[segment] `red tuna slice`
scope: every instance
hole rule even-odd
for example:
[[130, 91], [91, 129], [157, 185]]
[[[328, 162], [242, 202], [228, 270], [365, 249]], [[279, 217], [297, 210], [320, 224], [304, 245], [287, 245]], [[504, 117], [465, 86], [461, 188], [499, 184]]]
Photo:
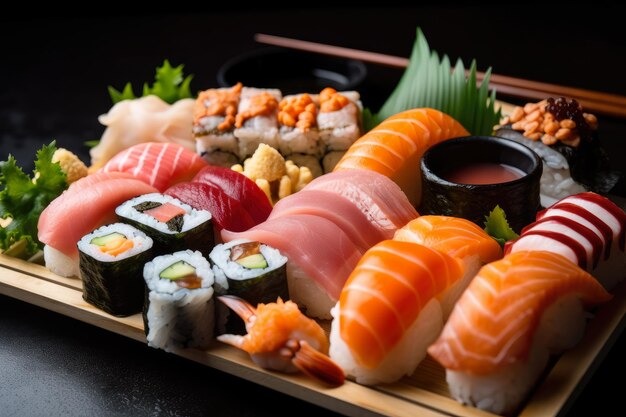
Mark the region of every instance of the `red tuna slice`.
[[242, 204], [255, 221], [255, 225], [266, 220], [272, 210], [272, 206], [264, 192], [251, 180], [244, 175], [231, 169], [209, 165], [199, 171], [191, 182], [197, 182], [215, 185], [221, 189], [228, 195]]
[[149, 142], [133, 146], [119, 153], [114, 157], [102, 168], [100, 172], [125, 172], [150, 185], [162, 192], [171, 186], [180, 182], [189, 181], [202, 168], [208, 164], [200, 156], [178, 144], [170, 143], [159, 143]]
[[220, 188], [211, 184], [196, 182], [184, 182], [173, 186], [166, 190], [165, 194], [172, 196], [187, 204], [197, 209], [206, 210], [210, 212], [212, 216], [213, 224], [219, 229], [226, 229], [240, 232], [245, 231], [256, 225], [254, 220], [239, 201], [231, 197]]

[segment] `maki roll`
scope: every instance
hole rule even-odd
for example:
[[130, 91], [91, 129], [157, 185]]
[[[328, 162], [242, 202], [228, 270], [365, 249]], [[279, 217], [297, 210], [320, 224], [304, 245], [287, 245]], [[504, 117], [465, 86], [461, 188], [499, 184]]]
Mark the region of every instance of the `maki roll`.
[[356, 92], [345, 92], [339, 93], [332, 88], [328, 87], [321, 91], [319, 96], [320, 104], [320, 111], [317, 117], [317, 123], [319, 127], [320, 135], [328, 151], [345, 151], [361, 136], [360, 119], [360, 107], [359, 94]]
[[104, 226], [83, 237], [78, 243], [80, 273], [83, 284], [83, 299], [89, 303], [115, 316], [126, 316], [141, 312], [144, 296], [144, 283], [142, 277], [143, 265], [152, 258], [152, 239], [139, 230], [129, 225], [118, 223]]
[[244, 87], [241, 92], [241, 97], [235, 123], [236, 128], [234, 133], [238, 140], [239, 144], [239, 158], [243, 160], [254, 153], [258, 146], [263, 143], [278, 149], [278, 103], [282, 97], [280, 90], [276, 89], [263, 89]]
[[143, 315], [146, 335], [149, 346], [163, 349], [169, 352], [176, 348], [182, 347], [207, 348], [212, 340], [214, 331], [214, 307], [213, 292], [214, 277], [207, 260], [197, 251], [187, 250], [157, 257], [145, 265], [143, 274], [147, 287]]
[[154, 240], [154, 254], [159, 255], [185, 249], [200, 250], [206, 257], [214, 245], [213, 228], [211, 220], [212, 214], [205, 210], [197, 210], [173, 197], [156, 193], [152, 193], [137, 197], [127, 201], [118, 207], [115, 212], [121, 221], [132, 225], [143, 231]]
[[196, 148], [198, 153], [208, 162], [214, 165], [228, 167], [239, 161], [238, 155], [239, 149], [238, 141], [234, 133], [237, 110], [243, 85], [239, 83], [230, 88], [211, 89], [201, 92], [198, 96], [194, 110], [194, 118], [193, 133], [196, 139]]
[[[287, 258], [281, 254], [278, 250], [259, 242], [246, 239], [237, 239], [228, 243], [217, 245], [210, 254], [210, 259], [215, 277], [215, 290], [220, 295], [235, 295], [247, 301], [253, 305], [275, 302], [278, 297], [284, 300], [289, 299], [286, 270]], [[236, 315], [230, 314], [230, 310], [221, 305], [217, 309], [218, 318], [217, 330], [220, 334], [225, 333], [246, 334], [244, 324]]]
[[278, 120], [280, 127], [279, 149], [282, 155], [286, 156], [296, 153], [300, 153], [314, 156], [318, 159], [322, 157], [324, 152], [324, 145], [320, 138], [319, 131], [317, 127], [317, 116], [319, 105], [317, 98], [305, 93], [300, 95], [286, 96], [279, 104]]

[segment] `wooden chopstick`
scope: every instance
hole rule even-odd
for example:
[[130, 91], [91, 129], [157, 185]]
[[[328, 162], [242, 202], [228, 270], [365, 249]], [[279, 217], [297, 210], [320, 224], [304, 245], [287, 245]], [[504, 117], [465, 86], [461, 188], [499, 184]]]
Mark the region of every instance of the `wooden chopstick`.
[[[507, 96], [524, 99], [541, 100], [551, 96], [562, 96], [575, 99], [588, 111], [617, 117], [626, 118], [626, 97], [618, 95], [566, 86], [522, 79], [514, 77], [495, 74], [491, 74], [490, 85], [500, 93]], [[259, 43], [321, 54], [359, 60], [370, 63], [405, 69], [408, 65], [409, 59], [390, 55], [300, 40], [265, 34], [257, 33], [253, 38]], [[485, 74], [477, 71], [477, 80], [481, 82]]]

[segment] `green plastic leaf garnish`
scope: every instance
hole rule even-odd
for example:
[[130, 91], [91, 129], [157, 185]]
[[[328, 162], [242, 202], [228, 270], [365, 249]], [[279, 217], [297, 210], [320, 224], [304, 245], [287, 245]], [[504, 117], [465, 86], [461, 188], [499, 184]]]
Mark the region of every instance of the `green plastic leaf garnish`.
[[92, 140], [90, 141], [85, 141], [84, 144], [86, 146], [89, 148], [92, 148], [96, 146], [100, 143], [100, 140]]
[[[167, 103], [172, 104], [177, 101], [184, 98], [191, 98], [190, 85], [193, 75], [189, 75], [185, 77], [183, 71], [184, 65], [180, 65], [176, 67], [172, 67], [168, 60], [164, 60], [162, 66], [156, 68], [155, 80], [151, 86], [147, 83], [143, 83], [143, 88], [141, 96], [153, 95], [157, 96]], [[108, 87], [109, 94], [114, 104], [124, 100], [138, 98], [135, 94], [131, 82], [126, 84], [121, 92], [111, 86]]]
[[35, 163], [35, 170], [38, 174], [35, 180], [21, 170], [14, 157], [10, 154], [7, 161], [0, 161], [0, 219], [13, 219], [4, 227], [0, 227], [0, 249], [7, 254], [27, 259], [39, 250], [43, 246], [37, 239], [38, 232], [37, 227], [39, 217], [47, 205], [67, 188], [66, 175], [61, 169], [59, 163], [52, 163], [52, 157], [57, 148], [54, 140], [50, 145], [45, 146], [37, 152]]
[[377, 115], [367, 119], [368, 123], [363, 125], [370, 128], [390, 116], [406, 110], [422, 107], [430, 107], [441, 111], [451, 116], [462, 124], [473, 135], [490, 135], [493, 131], [493, 127], [498, 124], [501, 116], [500, 110], [496, 111], [495, 106], [496, 97], [495, 90], [489, 91], [490, 69], [489, 67], [479, 88], [476, 83], [476, 61], [472, 62], [467, 74], [462, 60], [458, 59], [452, 72], [448, 56], [439, 57], [438, 53], [431, 50], [422, 31], [418, 27], [416, 40], [413, 47], [409, 64], [400, 81]]
[[497, 205], [485, 218], [485, 232], [497, 241], [502, 247], [507, 241], [519, 238], [518, 234], [514, 232], [508, 223], [504, 210]]

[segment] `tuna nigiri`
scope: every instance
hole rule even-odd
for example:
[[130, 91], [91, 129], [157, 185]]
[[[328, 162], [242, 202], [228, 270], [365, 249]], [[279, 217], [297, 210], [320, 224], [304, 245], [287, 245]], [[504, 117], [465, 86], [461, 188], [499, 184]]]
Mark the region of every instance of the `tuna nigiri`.
[[394, 381], [405, 375], [410, 375], [425, 356], [427, 347], [437, 338], [443, 326], [441, 306], [438, 298], [463, 276], [463, 268], [460, 261], [439, 251], [409, 242], [386, 240], [373, 247], [364, 255], [344, 286], [338, 303], [333, 310], [333, 320], [330, 337], [331, 343], [330, 356], [360, 383], [369, 384]]
[[421, 200], [421, 174], [419, 170], [419, 160], [429, 147], [444, 140], [469, 134], [462, 125], [449, 116], [436, 110], [425, 108], [405, 111], [388, 118], [375, 128], [363, 136], [354, 143], [335, 167], [334, 171], [361, 169], [371, 170], [382, 174], [394, 180], [406, 194], [411, 203], [418, 206]]
[[119, 178], [115, 175], [109, 178], [104, 174], [95, 179], [90, 175], [78, 181], [50, 204], [42, 213], [38, 222], [38, 239], [45, 244], [44, 251], [44, 257], [47, 268], [62, 276], [74, 276], [78, 274], [78, 258], [77, 243], [83, 236], [101, 226], [116, 221], [115, 209], [118, 205], [131, 198], [144, 194], [156, 192], [155, 188], [137, 179]]
[[515, 253], [483, 267], [456, 305], [439, 339], [428, 349], [429, 353], [447, 369], [447, 379], [451, 393], [457, 400], [498, 414], [512, 412], [524, 398], [546, 365], [550, 354], [559, 353], [577, 343], [584, 331], [586, 321], [584, 308], [610, 300], [610, 296], [592, 276], [560, 255], [541, 251]]
[[452, 287], [441, 300], [444, 320], [447, 319], [454, 305], [481, 267], [486, 263], [502, 258], [502, 251], [499, 244], [484, 231], [474, 223], [466, 219], [444, 216], [421, 216], [407, 224], [396, 232], [394, 240], [414, 242], [458, 258], [464, 264], [464, 277], [457, 282]]
[[113, 157], [101, 170], [105, 172], [126, 172], [154, 187], [161, 193], [172, 185], [183, 181], [187, 181], [194, 177], [199, 170], [208, 164], [200, 156], [180, 145], [172, 143], [161, 143], [149, 142], [132, 146]]
[[626, 213], [607, 198], [591, 192], [585, 192], [562, 199], [549, 208], [539, 213], [536, 221], [523, 229], [520, 237], [516, 240], [508, 243], [505, 248], [505, 253], [533, 250], [544, 250], [560, 254], [590, 272], [609, 290], [626, 277], [626, 255], [624, 248], [626, 229]]

